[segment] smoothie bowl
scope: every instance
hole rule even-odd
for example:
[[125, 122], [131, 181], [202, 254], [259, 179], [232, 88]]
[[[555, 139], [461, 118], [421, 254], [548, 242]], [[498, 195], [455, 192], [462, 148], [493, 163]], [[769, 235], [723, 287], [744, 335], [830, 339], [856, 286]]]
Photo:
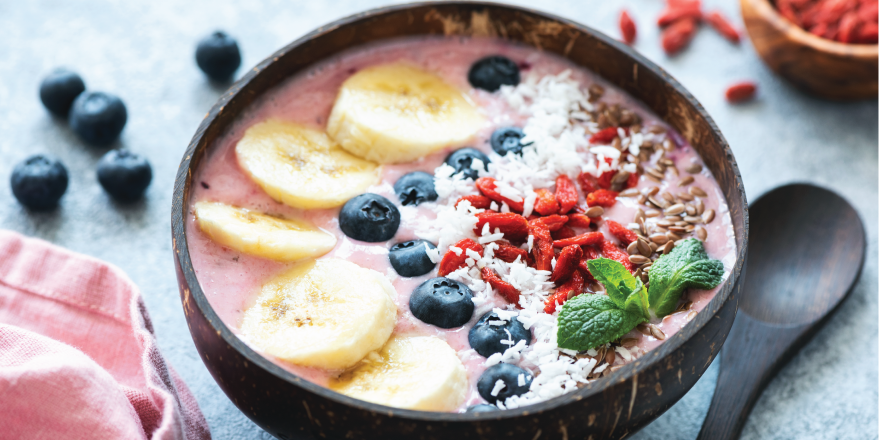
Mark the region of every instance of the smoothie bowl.
[[193, 339], [212, 375], [237, 406], [264, 429], [281, 438], [489, 438], [621, 438], [641, 428], [677, 401], [697, 380], [720, 349], [734, 318], [747, 241], [746, 199], [733, 156], [720, 133], [696, 101], [662, 70], [613, 40], [575, 23], [516, 7], [475, 3], [440, 3], [389, 7], [348, 18], [311, 33], [281, 50], [239, 80], [208, 114], [186, 152], [176, 183], [172, 227], [181, 296]]

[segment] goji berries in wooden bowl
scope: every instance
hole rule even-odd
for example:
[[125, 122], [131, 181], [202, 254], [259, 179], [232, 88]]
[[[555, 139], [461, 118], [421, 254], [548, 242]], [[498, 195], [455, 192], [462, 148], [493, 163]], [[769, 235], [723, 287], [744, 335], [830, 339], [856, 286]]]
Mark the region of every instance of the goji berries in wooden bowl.
[[[797, 9], [785, 7], [792, 1], [778, 0], [740, 0], [742, 13], [746, 28], [757, 51], [767, 65], [777, 73], [804, 91], [823, 98], [841, 100], [876, 98], [878, 91], [878, 49], [875, 32], [872, 40], [868, 34], [859, 36], [853, 28], [852, 18], [842, 18], [847, 15], [845, 11], [831, 14], [812, 14], [809, 21], [809, 31], [804, 29], [781, 13], [779, 8], [798, 22]], [[854, 0], [850, 2], [836, 2], [842, 5], [853, 3], [849, 7], [856, 9], [861, 2]], [[875, 41], [875, 44], [857, 44], [863, 41]], [[811, 2], [799, 1], [798, 5]], [[837, 39], [854, 43], [842, 43]], [[876, 23], [876, 8], [873, 17]], [[870, 28], [864, 31], [870, 34]]]

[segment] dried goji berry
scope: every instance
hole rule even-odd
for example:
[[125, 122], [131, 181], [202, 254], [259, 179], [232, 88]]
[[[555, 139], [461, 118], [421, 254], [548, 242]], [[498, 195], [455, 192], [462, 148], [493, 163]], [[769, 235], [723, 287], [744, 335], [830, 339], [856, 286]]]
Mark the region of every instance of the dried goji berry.
[[600, 244], [602, 253], [605, 257], [620, 263], [628, 270], [632, 273], [634, 271], [633, 266], [629, 259], [629, 254], [612, 243], [608, 241], [604, 241]]
[[740, 40], [740, 36], [738, 32], [728, 20], [718, 11], [714, 11], [706, 17], [706, 21], [721, 35], [733, 43], [738, 44]]
[[756, 90], [756, 86], [753, 82], [745, 81], [730, 86], [726, 91], [725, 94], [727, 100], [732, 103], [739, 103], [750, 99], [754, 97]]
[[508, 263], [513, 263], [518, 257], [522, 263], [529, 264], [529, 256], [527, 251], [505, 242], [496, 242], [499, 248], [494, 250], [494, 257]]
[[531, 224], [540, 223], [545, 226], [546, 226], [549, 231], [556, 231], [565, 225], [568, 221], [568, 216], [554, 214], [544, 217], [539, 217], [529, 222]]
[[858, 43], [863, 44], [878, 44], [878, 31], [880, 31], [877, 23], [864, 23], [859, 30], [858, 39]]
[[858, 17], [856, 12], [852, 11], [847, 13], [840, 19], [838, 32], [836, 40], [845, 43], [854, 43], [858, 37], [857, 35]]
[[659, 27], [665, 27], [670, 25], [681, 19], [698, 20], [702, 18], [701, 8], [699, 2], [690, 2], [677, 5], [670, 5], [661, 12], [657, 22]]
[[477, 223], [474, 231], [476, 235], [481, 235], [484, 225], [488, 224], [490, 232], [494, 233], [497, 228], [502, 233], [507, 240], [523, 241], [528, 235], [528, 230], [529, 224], [525, 217], [512, 212], [502, 213], [492, 211], [488, 211], [477, 214]]
[[598, 179], [598, 183], [601, 189], [608, 189], [611, 187], [611, 183], [613, 178], [616, 173], [615, 171], [605, 171], [600, 175]]
[[557, 259], [555, 267], [551, 275], [550, 280], [555, 283], [566, 280], [576, 269], [581, 258], [583, 252], [580, 246], [576, 245], [570, 245], [563, 248]]
[[551, 235], [554, 241], [564, 239], [570, 238], [575, 236], [578, 234], [574, 230], [567, 226], [563, 226], [556, 231], [551, 231]]
[[580, 174], [577, 179], [579, 183], [584, 194], [588, 194], [593, 192], [599, 189], [598, 182], [595, 176], [589, 173], [584, 172]]
[[486, 282], [501, 295], [511, 303], [519, 307], [520, 292], [509, 283], [502, 280], [492, 268], [484, 267], [481, 271], [482, 280]]
[[540, 270], [551, 271], [552, 267], [552, 259], [555, 255], [552, 238], [548, 226], [542, 222], [537, 221], [530, 224], [529, 232], [533, 237], [532, 251], [536, 269]]
[[559, 210], [559, 205], [553, 193], [546, 189], [539, 189], [535, 191], [537, 196], [534, 205], [534, 210], [540, 214], [545, 216], [557, 213]]
[[447, 251], [440, 263], [438, 271], [439, 276], [445, 276], [454, 271], [467, 265], [466, 262], [467, 258], [471, 258], [467, 254], [468, 249], [472, 250], [482, 255], [483, 251], [483, 247], [479, 244], [470, 239], [463, 239], [454, 245], [454, 247], [461, 249], [461, 254], [457, 254], [452, 250]]
[[568, 214], [569, 220], [567, 224], [568, 225], [573, 227], [588, 228], [591, 222], [590, 218], [583, 214]]
[[489, 177], [482, 177], [477, 179], [475, 183], [477, 188], [483, 195], [496, 202], [500, 205], [502, 203], [506, 203], [512, 211], [521, 212], [523, 211], [523, 200], [516, 201], [503, 196], [496, 190], [496, 179]]
[[618, 239], [622, 243], [627, 246], [638, 239], [638, 235], [633, 231], [625, 227], [619, 223], [615, 221], [611, 220], [606, 220], [605, 222], [608, 227], [610, 233]]
[[637, 173], [631, 173], [628, 178], [626, 184], [626, 188], [632, 188], [637, 186], [639, 181], [639, 174]]
[[634, 43], [636, 39], [637, 31], [636, 26], [634, 22], [626, 10], [623, 10], [620, 15], [619, 24], [623, 40], [626, 44], [630, 45]]
[[491, 205], [491, 200], [487, 197], [479, 195], [470, 195], [468, 196], [463, 196], [457, 200], [454, 206], [457, 207], [460, 202], [464, 201], [468, 201], [474, 208], [481, 209], [489, 209]]
[[555, 198], [559, 204], [559, 214], [566, 214], [577, 204], [578, 198], [578, 194], [572, 180], [566, 175], [561, 175], [557, 177], [556, 182]]
[[575, 270], [567, 282], [557, 288], [556, 291], [547, 298], [544, 309], [545, 313], [552, 314], [560, 306], [571, 297], [576, 296], [583, 292], [584, 282], [584, 277], [579, 270]]
[[618, 136], [617, 127], [607, 127], [592, 135], [589, 140], [590, 143], [606, 144], [612, 142], [614, 138]]
[[553, 247], [562, 248], [572, 245], [596, 245], [604, 241], [604, 236], [602, 232], [590, 232], [581, 234], [571, 238], [553, 241]]
[[595, 259], [600, 257], [601, 255], [595, 247], [591, 246], [582, 246], [583, 255], [579, 263], [579, 268], [585, 276], [585, 279], [591, 283], [595, 283], [596, 281], [592, 275], [589, 269], [588, 265], [588, 261]]
[[618, 194], [617, 192], [604, 189], [600, 189], [595, 191], [588, 194], [586, 200], [588, 206], [593, 207], [593, 206], [612, 207], [616, 203], [616, 199]]
[[697, 29], [696, 24], [696, 20], [692, 18], [683, 18], [676, 21], [665, 29], [661, 36], [663, 49], [669, 55], [674, 55], [680, 51], [689, 44], [695, 34]]

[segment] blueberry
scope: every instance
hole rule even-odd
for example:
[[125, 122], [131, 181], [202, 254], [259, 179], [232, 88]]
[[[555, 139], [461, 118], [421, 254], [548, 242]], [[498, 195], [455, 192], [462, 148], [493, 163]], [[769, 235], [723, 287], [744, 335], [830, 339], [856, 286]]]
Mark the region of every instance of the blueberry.
[[196, 61], [200, 69], [211, 79], [217, 81], [228, 81], [241, 64], [241, 56], [239, 48], [235, 39], [221, 31], [217, 31], [204, 38], [198, 43], [196, 51]]
[[[477, 389], [480, 395], [487, 401], [493, 404], [500, 400], [503, 401], [512, 396], [518, 396], [528, 392], [533, 378], [530, 372], [520, 367], [504, 363], [500, 363], [487, 368], [480, 377], [477, 383]], [[498, 380], [503, 381], [505, 385], [494, 397], [492, 394]], [[524, 385], [519, 385], [519, 375], [523, 375], [524, 381]]]
[[389, 252], [389, 259], [392, 266], [399, 275], [406, 277], [414, 277], [423, 275], [429, 273], [435, 266], [426, 253], [425, 249], [436, 249], [435, 245], [425, 240], [412, 240], [396, 244], [392, 246]]
[[465, 178], [469, 178], [475, 180], [478, 178], [478, 170], [472, 168], [473, 159], [478, 159], [482, 161], [484, 165], [484, 169], [488, 171], [489, 158], [483, 153], [473, 148], [467, 147], [452, 152], [446, 159], [445, 163], [449, 165], [455, 169], [455, 174], [461, 173]]
[[396, 206], [388, 199], [379, 195], [367, 193], [355, 197], [349, 200], [342, 208], [339, 215], [339, 227], [348, 236], [354, 239], [366, 242], [380, 242], [389, 240], [395, 235], [400, 223], [400, 213]]
[[108, 145], [116, 140], [126, 124], [127, 118], [126, 108], [122, 101], [116, 96], [101, 92], [84, 92], [77, 97], [73, 104], [70, 114], [70, 124], [73, 130], [87, 143], [98, 146]]
[[[489, 312], [484, 314], [469, 332], [468, 336], [468, 340], [472, 348], [481, 355], [487, 358], [493, 354], [498, 353], [502, 353], [511, 345], [504, 344], [500, 341], [512, 339], [514, 343], [525, 340], [526, 344], [530, 344], [532, 336], [530, 330], [527, 330], [519, 320], [515, 318], [505, 322], [500, 320], [496, 312]], [[504, 323], [500, 325], [493, 325], [493, 322], [498, 323]]]
[[44, 155], [33, 155], [16, 165], [12, 173], [11, 180], [12, 192], [19, 202], [29, 208], [36, 210], [44, 210], [54, 207], [67, 189], [69, 178], [65, 166], [55, 157]]
[[497, 154], [504, 156], [508, 153], [513, 153], [518, 155], [522, 155], [523, 146], [524, 147], [532, 144], [522, 144], [521, 139], [525, 136], [522, 130], [517, 127], [507, 127], [503, 128], [500, 128], [494, 131], [490, 139], [490, 145]]
[[471, 406], [466, 409], [466, 413], [474, 413], [493, 412], [501, 410], [497, 406], [493, 405], [485, 404], [478, 404]]
[[427, 201], [435, 201], [438, 197], [434, 185], [434, 179], [432, 175], [421, 171], [417, 171], [406, 174], [398, 179], [394, 185], [394, 190], [403, 206], [412, 205], [417, 205]]
[[409, 301], [409, 307], [414, 316], [424, 322], [443, 328], [449, 328], [460, 327], [469, 321], [473, 314], [474, 307], [472, 291], [466, 286], [456, 281], [443, 277], [437, 277], [424, 282], [413, 291]]
[[120, 201], [132, 201], [141, 197], [152, 180], [152, 171], [149, 162], [141, 156], [124, 150], [111, 150], [103, 156], [98, 163], [97, 172], [98, 181], [111, 196]]
[[515, 62], [506, 57], [497, 55], [483, 58], [475, 62], [471, 67], [468, 73], [468, 80], [473, 87], [482, 89], [492, 92], [496, 91], [503, 85], [509, 85], [516, 86], [520, 81], [520, 72], [518, 67]]
[[44, 78], [41, 83], [39, 92], [41, 101], [50, 112], [61, 117], [66, 117], [76, 97], [82, 93], [85, 89], [85, 84], [79, 75], [66, 69], [57, 69]]

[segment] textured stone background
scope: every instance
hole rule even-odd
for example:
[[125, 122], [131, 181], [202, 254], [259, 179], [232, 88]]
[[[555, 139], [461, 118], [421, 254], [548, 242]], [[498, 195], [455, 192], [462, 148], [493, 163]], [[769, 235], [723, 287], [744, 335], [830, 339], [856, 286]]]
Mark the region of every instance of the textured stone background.
[[[387, 3], [383, 0], [284, 1], [254, 0], [239, 2], [211, 0], [91, 1], [0, 1], [0, 225], [112, 262], [126, 271], [142, 289], [164, 354], [191, 386], [217, 439], [271, 438], [233, 407], [208, 374], [194, 348], [181, 311], [173, 267], [169, 224], [172, 184], [181, 155], [202, 117], [226, 87], [209, 84], [193, 62], [195, 41], [215, 29], [225, 29], [238, 39], [244, 55], [242, 72], [277, 49], [314, 28], [349, 14]], [[539, 8], [584, 23], [615, 36], [618, 10], [625, 3], [639, 24], [638, 49], [681, 81], [707, 108], [733, 147], [751, 201], [774, 186], [793, 181], [810, 181], [833, 188], [853, 202], [864, 220], [869, 240], [866, 268], [854, 292], [824, 329], [794, 359], [769, 386], [755, 408], [744, 431], [744, 439], [869, 439], [878, 437], [878, 108], [876, 100], [858, 103], [831, 103], [805, 96], [775, 76], [760, 62], [750, 44], [731, 45], [707, 28], [702, 29], [690, 48], [675, 58], [667, 58], [660, 49], [655, 19], [662, 6], [661, 0], [591, 1], [543, 1]], [[40, 78], [56, 66], [67, 66], [81, 73], [90, 89], [118, 93], [128, 106], [129, 122], [118, 145], [148, 156], [154, 168], [154, 181], [144, 201], [123, 206], [108, 199], [96, 181], [95, 164], [104, 151], [80, 143], [63, 121], [50, 117], [36, 97]], [[37, 151], [59, 155], [71, 171], [71, 185], [58, 210], [47, 213], [29, 213], [16, 203], [7, 184], [14, 163]], [[718, 369], [717, 361], [689, 394], [662, 417], [632, 438], [642, 439], [695, 439], [713, 392]], [[760, 83], [760, 98], [746, 105], [730, 106], [722, 100], [725, 86], [738, 79], [753, 79]], [[720, 8], [740, 23], [737, 1], [704, 0], [711, 7]]]

